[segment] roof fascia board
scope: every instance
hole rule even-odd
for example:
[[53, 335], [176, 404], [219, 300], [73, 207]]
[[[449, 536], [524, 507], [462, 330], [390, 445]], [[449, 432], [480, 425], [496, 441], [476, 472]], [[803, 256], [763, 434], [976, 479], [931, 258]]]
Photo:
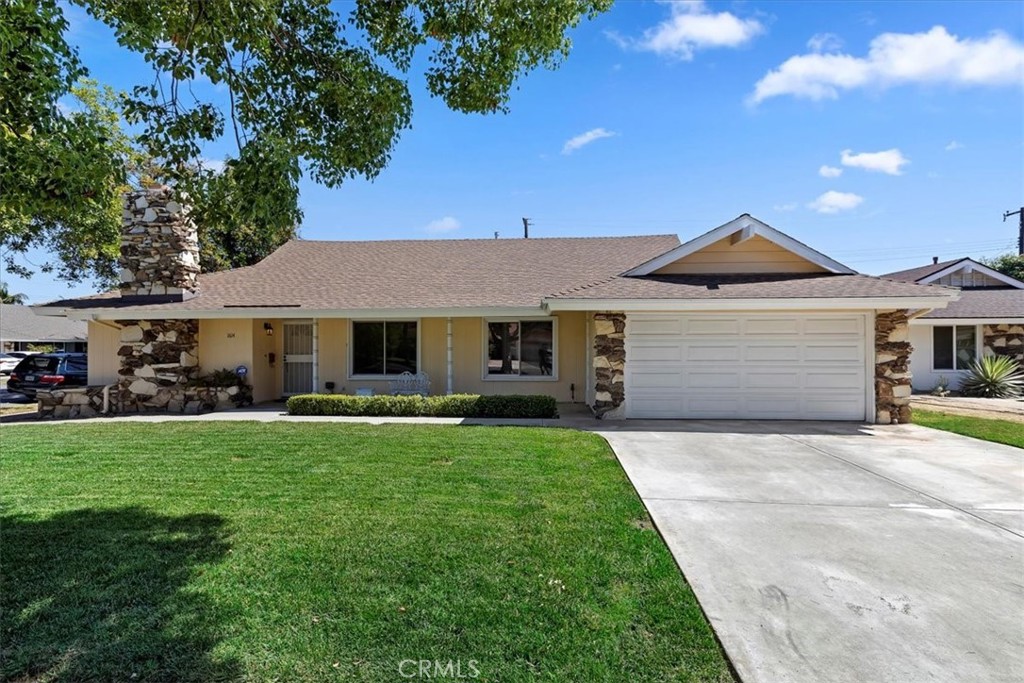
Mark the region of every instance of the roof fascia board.
[[956, 297], [882, 297], [734, 299], [547, 299], [545, 303], [550, 311], [610, 310], [659, 311], [720, 311], [757, 310], [848, 310], [914, 308], [945, 308]]
[[742, 237], [736, 243], [758, 235], [795, 254], [831, 272], [847, 274], [857, 274], [854, 270], [805, 245], [751, 216], [745, 214], [737, 218], [681, 245], [659, 256], [624, 273], [625, 276], [640, 276], [649, 275], [660, 268], [702, 249], [720, 240], [740, 232]]
[[961, 270], [965, 272], [979, 272], [994, 279], [998, 280], [1019, 289], [1024, 289], [1024, 283], [993, 269], [990, 267], [972, 260], [973, 259], [965, 258], [941, 270], [919, 279], [916, 282], [920, 284], [927, 284], [946, 276]]
[[269, 318], [286, 319], [335, 318], [358, 319], [385, 318], [472, 317], [533, 317], [546, 315], [547, 311], [541, 306], [531, 307], [504, 307], [377, 309], [314, 309], [290, 307], [266, 308], [227, 308], [198, 310], [150, 310], [131, 308], [60, 309], [51, 307], [45, 315], [64, 316], [70, 319], [86, 320], [153, 319], [264, 319]]
[[1020, 324], [1024, 320], [1024, 316], [1002, 316], [999, 317], [957, 318], [936, 318], [926, 317], [914, 318], [910, 320], [910, 324], [915, 324], [928, 326], [947, 325], [968, 325], [991, 324]]

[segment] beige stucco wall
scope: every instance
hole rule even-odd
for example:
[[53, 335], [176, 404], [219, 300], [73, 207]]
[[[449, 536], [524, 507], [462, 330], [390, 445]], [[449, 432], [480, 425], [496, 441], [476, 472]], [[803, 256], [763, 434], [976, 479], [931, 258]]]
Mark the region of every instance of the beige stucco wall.
[[[282, 321], [275, 319], [252, 319], [251, 324], [253, 349], [250, 376], [250, 383], [253, 388], [254, 401], [259, 402], [277, 399], [281, 396], [281, 386], [282, 376], [281, 371], [283, 338]], [[269, 323], [274, 331], [273, 335], [267, 336], [263, 323]], [[270, 354], [274, 354], [273, 363]]]
[[655, 274], [711, 274], [734, 273], [783, 273], [826, 272], [824, 268], [812, 263], [766, 239], [758, 235], [734, 245], [730, 243], [731, 238], [724, 238], [694, 253], [684, 257], [657, 270]]
[[[484, 321], [480, 318], [453, 318], [454, 392], [461, 393], [501, 394], [522, 393], [538, 393], [554, 395], [559, 401], [570, 401], [570, 385], [575, 385], [575, 400], [582, 402], [587, 378], [585, 331], [586, 315], [580, 311], [557, 314], [557, 347], [558, 359], [556, 379], [513, 380], [509, 379], [483, 379]], [[361, 388], [371, 388], [378, 393], [387, 393], [389, 381], [351, 378], [349, 374], [349, 319], [319, 319], [318, 324], [319, 368], [319, 390], [324, 391], [327, 380], [335, 382], [335, 392], [352, 394]], [[431, 380], [431, 394], [446, 393], [446, 348], [447, 323], [445, 318], [420, 318], [419, 323], [420, 345], [420, 369], [428, 374]]]
[[222, 369], [236, 369], [240, 364], [252, 369], [253, 328], [251, 319], [199, 320], [199, 363], [202, 374], [206, 375]]
[[[454, 392], [494, 394], [535, 393], [554, 395], [559, 401], [569, 401], [572, 396], [571, 385], [575, 385], [575, 399], [582, 403], [589, 378], [586, 333], [586, 314], [581, 312], [557, 313], [557, 376], [553, 379], [484, 379], [484, 318], [453, 318]], [[246, 365], [256, 402], [280, 399], [283, 388], [283, 319], [245, 319], [199, 320], [199, 360], [202, 374]], [[352, 379], [349, 374], [349, 319], [318, 319], [318, 391], [325, 391], [327, 382], [335, 382], [335, 392], [352, 394], [359, 388], [372, 388], [378, 393], [388, 393], [388, 380]], [[420, 368], [431, 377], [431, 394], [446, 393], [447, 327], [446, 318], [420, 318], [419, 323]], [[89, 384], [111, 383], [118, 380], [119, 359], [116, 354], [120, 343], [120, 331], [101, 323], [89, 322]], [[263, 323], [270, 323], [275, 334], [267, 336]]]
[[119, 366], [117, 351], [120, 345], [120, 330], [116, 327], [112, 327], [112, 323], [104, 323], [91, 320], [88, 324], [88, 381], [90, 385], [110, 384], [118, 381], [119, 377], [117, 373]]

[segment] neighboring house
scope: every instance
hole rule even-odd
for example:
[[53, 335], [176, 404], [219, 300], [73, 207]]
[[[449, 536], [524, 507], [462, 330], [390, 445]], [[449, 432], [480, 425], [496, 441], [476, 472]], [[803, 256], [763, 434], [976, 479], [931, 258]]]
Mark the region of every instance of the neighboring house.
[[961, 288], [960, 299], [944, 308], [926, 312], [911, 320], [913, 387], [919, 391], [932, 391], [944, 378], [951, 389], [957, 389], [968, 363], [984, 355], [1007, 355], [1024, 364], [1024, 283], [969, 258], [940, 262], [936, 259], [927, 266], [885, 274], [883, 278], [920, 284], [941, 285]]
[[87, 325], [84, 321], [55, 318], [48, 318], [35, 315], [30, 306], [11, 304], [0, 304], [0, 352], [37, 350], [42, 347], [53, 347], [55, 351], [84, 352], [87, 347]]
[[198, 275], [196, 233], [166, 189], [129, 196], [120, 291], [46, 304], [36, 309], [41, 315], [60, 315], [90, 321], [90, 383], [120, 382], [121, 403], [145, 408], [180, 407], [174, 389], [200, 374], [244, 365], [257, 402], [305, 392], [388, 392], [388, 379], [405, 370], [429, 373], [432, 393], [544, 393], [564, 402], [584, 402], [608, 417], [888, 420], [909, 418], [907, 311], [944, 307], [959, 296], [955, 289], [894, 281], [862, 275], [746, 214], [682, 245], [674, 235], [484, 240], [347, 241], [290, 241], [260, 263], [231, 271]]

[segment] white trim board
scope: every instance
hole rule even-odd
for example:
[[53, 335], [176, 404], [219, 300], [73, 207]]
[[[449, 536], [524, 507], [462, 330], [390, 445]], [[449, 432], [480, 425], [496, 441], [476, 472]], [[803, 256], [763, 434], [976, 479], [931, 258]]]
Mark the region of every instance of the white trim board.
[[99, 307], [92, 309], [66, 309], [42, 306], [34, 308], [38, 315], [63, 317], [80, 320], [205, 319], [299, 319], [331, 319], [415, 318], [478, 317], [527, 317], [546, 316], [547, 312], [541, 305], [534, 307], [498, 307], [398, 309], [310, 309], [299, 307], [266, 307], [199, 309], [186, 310], [180, 309], [157, 310], [128, 307], [119, 308]]
[[723, 239], [736, 236], [734, 243], [759, 236], [833, 273], [853, 274], [857, 272], [777, 230], [748, 214], [743, 214], [737, 218], [681, 245], [643, 264], [625, 272], [624, 276], [646, 276], [665, 266]]
[[549, 311], [664, 311], [668, 312], [683, 311], [763, 311], [796, 310], [802, 311], [825, 310], [846, 310], [922, 308], [943, 308], [960, 296], [952, 297], [885, 297], [863, 298], [785, 298], [763, 299], [549, 299], [545, 301]]
[[927, 326], [964, 325], [997, 325], [1001, 324], [1014, 325], [1024, 325], [1024, 317], [971, 318], [925, 318], [915, 318], [910, 320], [910, 325]]

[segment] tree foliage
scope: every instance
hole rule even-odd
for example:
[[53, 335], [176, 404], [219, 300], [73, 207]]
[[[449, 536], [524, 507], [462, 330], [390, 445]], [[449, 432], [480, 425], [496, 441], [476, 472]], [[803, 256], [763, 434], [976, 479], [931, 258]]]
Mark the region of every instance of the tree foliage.
[[7, 284], [8, 283], [0, 282], [0, 303], [7, 304], [14, 304], [21, 305], [25, 304], [27, 300], [27, 295], [20, 293], [11, 293]]
[[[358, 175], [372, 179], [385, 167], [401, 131], [411, 125], [412, 101], [406, 76], [424, 51], [426, 89], [456, 111], [484, 113], [506, 110], [516, 78], [539, 66], [554, 67], [569, 52], [568, 28], [610, 6], [611, 0], [361, 0], [344, 16], [323, 0], [70, 0], [113, 29], [120, 46], [142, 55], [154, 70], [154, 80], [138, 85], [119, 102], [129, 124], [138, 127], [138, 150], [158, 172], [154, 180], [177, 184], [197, 202], [199, 215], [222, 240], [205, 258], [221, 266], [243, 264], [300, 222], [297, 185], [303, 172], [330, 188]], [[110, 216], [131, 165], [104, 116], [86, 106], [82, 111], [61, 111], [60, 101], [87, 72], [67, 39], [67, 23], [56, 0], [2, 0], [0, 7], [0, 223], [5, 248], [18, 252], [44, 245], [58, 254], [58, 276], [72, 281], [89, 275], [110, 276]], [[203, 146], [226, 135], [237, 147], [225, 173], [211, 173], [199, 164]], [[197, 98], [193, 85], [201, 79], [226, 89], [228, 104]]]
[[986, 265], [1003, 274], [1018, 280], [1024, 281], [1024, 256], [1018, 255], [1011, 253], [1007, 253], [996, 257], [980, 260]]

